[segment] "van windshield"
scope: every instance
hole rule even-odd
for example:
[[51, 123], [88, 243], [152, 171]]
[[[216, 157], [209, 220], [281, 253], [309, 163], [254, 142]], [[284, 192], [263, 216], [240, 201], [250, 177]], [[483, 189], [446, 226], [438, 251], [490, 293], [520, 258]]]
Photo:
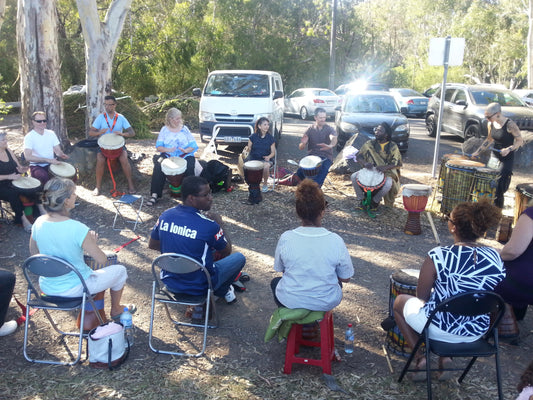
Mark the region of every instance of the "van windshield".
[[217, 74], [210, 76], [206, 85], [204, 92], [204, 96], [237, 97], [269, 97], [270, 90], [269, 85], [269, 80], [267, 75], [249, 74]]

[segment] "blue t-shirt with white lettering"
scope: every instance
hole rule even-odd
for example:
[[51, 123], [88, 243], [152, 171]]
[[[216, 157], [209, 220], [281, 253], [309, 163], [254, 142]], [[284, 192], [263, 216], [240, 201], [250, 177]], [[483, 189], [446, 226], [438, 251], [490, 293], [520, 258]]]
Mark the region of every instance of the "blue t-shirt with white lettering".
[[[213, 252], [223, 250], [227, 244], [222, 228], [214, 221], [201, 214], [197, 209], [189, 206], [179, 205], [179, 206], [166, 210], [160, 217], [151, 234], [152, 239], [160, 241], [160, 247], [161, 253], [181, 253], [198, 261], [207, 268], [210, 273], [213, 286], [217, 285], [217, 273], [216, 268], [213, 264]], [[170, 291], [195, 295], [204, 294], [207, 287], [207, 282], [202, 271], [198, 271], [187, 274], [177, 275], [163, 271], [162, 276], [163, 281]]]

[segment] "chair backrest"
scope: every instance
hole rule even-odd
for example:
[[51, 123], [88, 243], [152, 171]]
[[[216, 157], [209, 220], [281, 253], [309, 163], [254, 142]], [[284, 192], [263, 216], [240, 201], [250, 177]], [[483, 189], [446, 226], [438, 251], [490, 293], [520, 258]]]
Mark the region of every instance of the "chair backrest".
[[430, 321], [437, 312], [447, 312], [461, 316], [473, 316], [484, 315], [494, 313], [495, 317], [491, 318], [491, 328], [497, 326], [503, 316], [505, 309], [505, 302], [499, 295], [491, 291], [469, 291], [451, 297], [438, 304], [428, 318]]
[[83, 286], [85, 293], [90, 294], [82, 276], [78, 270], [70, 263], [60, 258], [41, 254], [37, 254], [26, 259], [23, 264], [22, 267], [24, 275], [32, 292], [39, 297], [41, 297], [41, 292], [37, 281], [34, 277], [56, 277], [64, 275], [71, 272], [75, 273]]
[[206, 276], [209, 289], [212, 289], [211, 278], [209, 271], [201, 263], [194, 259], [185, 255], [176, 253], [164, 253], [157, 257], [152, 263], [152, 273], [154, 277], [154, 281], [158, 284], [159, 287], [165, 286], [160, 282], [160, 269], [175, 274], [186, 274], [200, 270], [202, 270]]

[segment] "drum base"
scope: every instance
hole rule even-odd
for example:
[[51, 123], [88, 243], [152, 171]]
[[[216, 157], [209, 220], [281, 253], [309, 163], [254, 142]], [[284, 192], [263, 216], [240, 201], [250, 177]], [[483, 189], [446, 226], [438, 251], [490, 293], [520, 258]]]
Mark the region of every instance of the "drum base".
[[176, 187], [171, 184], [169, 184], [169, 192], [171, 197], [176, 198], [181, 198], [181, 185], [180, 185], [177, 187]]
[[257, 204], [261, 202], [263, 200], [261, 191], [259, 185], [253, 184], [254, 185], [249, 185], [249, 194], [248, 201], [253, 204]]
[[[105, 292], [104, 291], [97, 293], [94, 297], [95, 304], [97, 308], [96, 313], [89, 304], [86, 307], [85, 313], [83, 331], [89, 331], [97, 327], [101, 324], [96, 314], [97, 311], [104, 322], [108, 320], [107, 319], [104, 308], [104, 300]], [[77, 318], [76, 326], [80, 329], [81, 317], [81, 311], [80, 311]]]
[[407, 221], [404, 229], [404, 233], [411, 235], [419, 235], [422, 233], [420, 221], [420, 212], [417, 212], [409, 211]]

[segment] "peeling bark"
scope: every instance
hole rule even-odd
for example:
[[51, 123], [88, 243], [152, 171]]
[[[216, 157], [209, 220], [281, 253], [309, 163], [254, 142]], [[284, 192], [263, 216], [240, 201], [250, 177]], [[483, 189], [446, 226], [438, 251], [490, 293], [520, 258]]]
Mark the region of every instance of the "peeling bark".
[[57, 34], [57, 25], [56, 2], [52, 0], [43, 1], [39, 0], [18, 0], [17, 21], [17, 41], [21, 96], [21, 111], [23, 132], [27, 133], [32, 129], [31, 116], [33, 112], [42, 110], [46, 113], [48, 121], [47, 127], [56, 133], [65, 151], [70, 145], [66, 133], [66, 122], [64, 117], [60, 73], [60, 67]]
[[110, 94], [112, 89], [112, 64], [115, 52], [122, 30], [126, 16], [130, 9], [132, 0], [112, 0], [103, 22], [99, 18], [96, 0], [76, 0], [85, 42], [86, 76], [86, 100], [87, 104], [86, 125], [86, 136], [91, 123], [103, 109], [104, 96]]

